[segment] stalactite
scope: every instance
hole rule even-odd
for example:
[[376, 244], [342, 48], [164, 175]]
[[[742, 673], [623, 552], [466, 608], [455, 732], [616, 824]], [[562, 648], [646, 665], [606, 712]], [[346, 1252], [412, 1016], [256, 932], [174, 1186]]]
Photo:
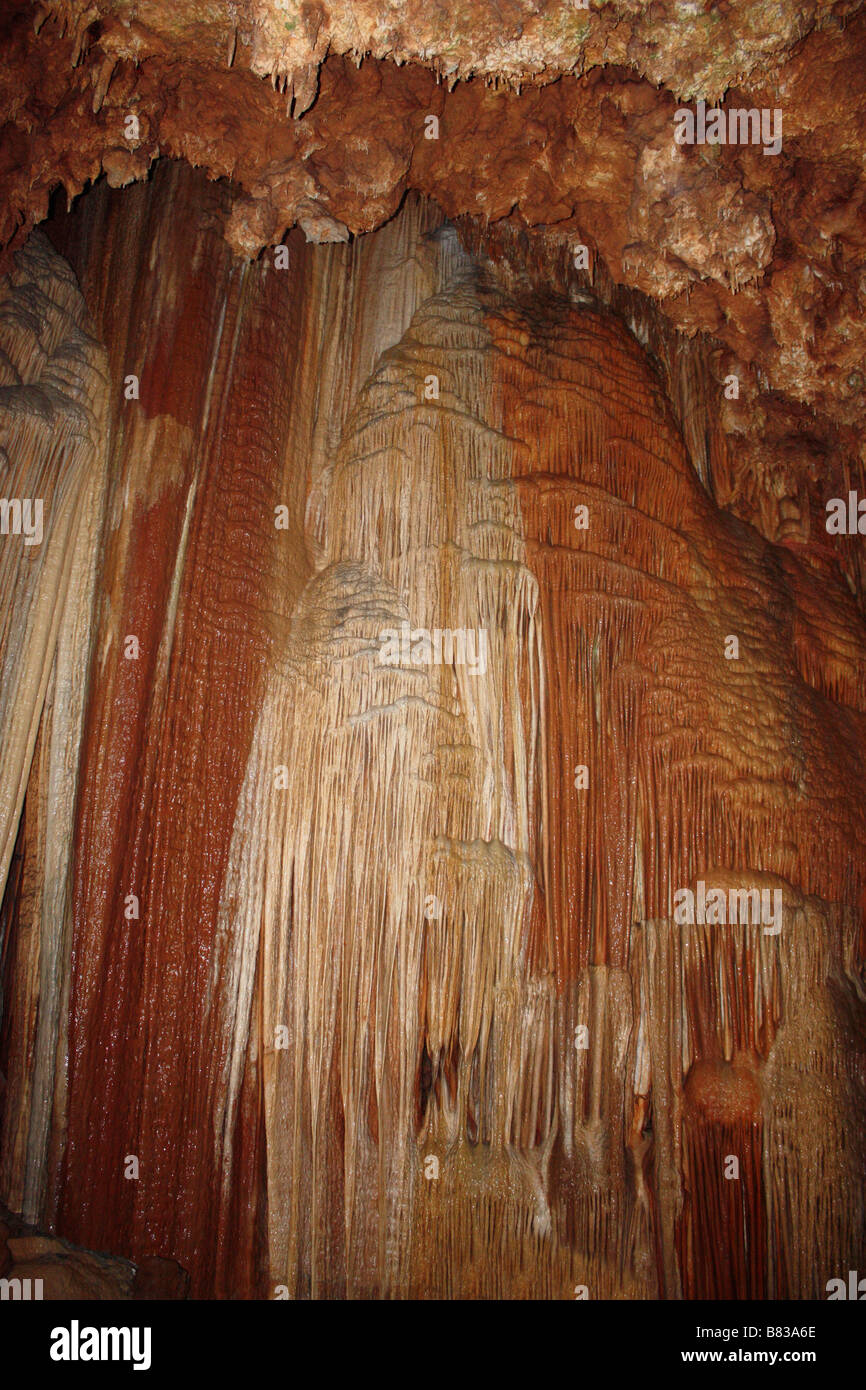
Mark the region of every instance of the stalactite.
[[92, 337], [87, 312], [71, 271], [40, 233], [35, 233], [0, 287], [0, 426], [4, 503], [22, 510], [5, 517], [0, 545], [0, 591], [2, 595], [0, 718], [0, 881], [5, 883], [26, 797], [23, 877], [16, 909], [14, 935], [4, 944], [16, 990], [4, 1005], [7, 1061], [6, 1116], [0, 1148], [0, 1179], [7, 1202], [32, 1220], [52, 1194], [57, 1159], [50, 1146], [51, 1128], [63, 1129], [71, 936], [72, 843], [78, 749], [82, 735], [91, 613], [105, 484], [107, 411], [105, 354]]
[[[769, 537], [719, 504], [727, 465], [712, 411], [698, 397], [712, 367], [704, 345], [688, 355], [642, 302], [595, 279], [591, 290], [557, 282], [511, 233], [451, 227], [433, 205], [414, 195], [380, 232], [349, 244], [308, 247], [297, 233], [253, 266], [234, 263], [221, 238], [229, 192], [164, 164], [149, 187], [95, 192], [51, 231], [78, 274], [108, 361], [94, 349], [93, 381], [110, 397], [111, 429], [92, 406], [90, 529], [105, 508], [101, 540], [87, 530], [52, 643], [32, 656], [34, 698], [8, 787], [7, 864], [20, 844], [2, 915], [14, 954], [12, 1024], [2, 1044], [21, 1074], [39, 1020], [42, 1055], [69, 1031], [69, 1086], [51, 1114], [12, 1087], [4, 1130], [16, 1144], [3, 1186], [73, 1240], [126, 1255], [180, 1260], [199, 1295], [313, 1297], [810, 1297], [862, 1255], [862, 926], [866, 857], [859, 805], [864, 772], [864, 641], [856, 605], [812, 552]], [[779, 921], [680, 921], [677, 900], [711, 886], [728, 903], [741, 893], [780, 895]], [[63, 825], [74, 824], [75, 876], [59, 853], [51, 786], [64, 776]], [[69, 668], [89, 655], [89, 678], [71, 698]], [[46, 893], [62, 881], [69, 908], [46, 909]], [[123, 1174], [128, 1154], [142, 1164], [136, 1183]], [[71, 285], [53, 255], [50, 284]]]

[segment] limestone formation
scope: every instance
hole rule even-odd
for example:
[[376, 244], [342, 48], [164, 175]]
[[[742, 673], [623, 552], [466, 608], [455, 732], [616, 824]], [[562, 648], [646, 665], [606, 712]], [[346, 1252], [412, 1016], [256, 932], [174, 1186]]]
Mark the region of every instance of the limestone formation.
[[[3, 19], [0, 334], [0, 459], [6, 503], [0, 546], [0, 1199], [28, 1229], [0, 1229], [0, 1276], [47, 1277], [50, 1297], [812, 1299], [866, 1259], [864, 1068], [866, 861], [866, 568], [859, 524], [863, 478], [863, 16], [858, 5], [592, 6], [512, 0], [453, 20], [416, 3], [257, 5], [13, 3]], [[783, 114], [764, 141], [738, 145], [736, 110]]]

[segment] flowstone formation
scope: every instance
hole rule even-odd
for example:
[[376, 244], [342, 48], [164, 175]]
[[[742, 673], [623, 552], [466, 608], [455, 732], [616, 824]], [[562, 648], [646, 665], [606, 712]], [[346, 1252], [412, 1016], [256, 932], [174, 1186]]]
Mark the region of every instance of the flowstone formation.
[[[56, 573], [57, 602], [86, 613], [41, 651], [41, 686], [54, 687], [66, 637], [90, 663], [83, 714], [58, 744], [39, 732], [5, 912], [15, 991], [8, 1020], [4, 1179], [11, 1204], [83, 1245], [180, 1261], [198, 1294], [322, 1296], [814, 1296], [862, 1240], [859, 1046], [849, 1028], [863, 1006], [857, 956], [864, 868], [861, 815], [864, 653], [852, 596], [815, 585], [809, 566], [716, 506], [691, 458], [661, 375], [624, 321], [594, 295], [543, 292], [509, 246], [465, 246], [432, 205], [415, 199], [377, 236], [327, 249], [291, 237], [282, 257], [238, 267], [221, 238], [227, 195], [168, 166], [146, 190], [93, 194], [50, 230], [77, 270], [108, 357], [92, 375], [98, 408], [112, 415], [90, 469], [105, 514], [92, 588]], [[40, 808], [58, 783], [76, 810], [72, 841], [47, 853]], [[70, 274], [43, 238], [33, 250], [62, 287]], [[133, 332], [148, 304], [148, 336]]]
[[0, 332], [0, 835], [0, 1201], [15, 1214], [14, 1258], [47, 1261], [56, 1296], [149, 1297], [299, 1298], [814, 1299], [865, 1262], [866, 632], [864, 606], [862, 106], [864, 25], [859, 6], [582, 6], [514, 0], [444, 19], [415, 4], [154, 4], [13, 4], [3, 17]]

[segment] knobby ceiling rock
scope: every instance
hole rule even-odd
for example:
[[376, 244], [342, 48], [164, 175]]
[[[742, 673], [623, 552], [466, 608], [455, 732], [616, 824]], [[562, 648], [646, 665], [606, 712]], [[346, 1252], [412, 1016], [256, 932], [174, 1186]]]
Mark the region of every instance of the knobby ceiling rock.
[[[62, 184], [70, 198], [103, 173], [114, 187], [145, 177], [158, 155], [184, 159], [235, 186], [228, 238], [237, 254], [253, 258], [297, 223], [314, 242], [370, 231], [393, 215], [409, 187], [433, 195], [448, 215], [511, 220], [555, 238], [564, 257], [583, 242], [615, 281], [652, 296], [678, 331], [711, 333], [727, 350], [719, 374], [738, 373], [742, 393], [725, 420], [754, 469], [762, 469], [760, 441], [768, 435], [778, 446], [767, 490], [783, 496], [793, 451], [801, 477], [818, 471], [860, 472], [866, 380], [866, 242], [862, 132], [866, 110], [866, 24], [860, 3], [679, 3], [578, 5], [560, 0], [505, 0], [499, 4], [259, 2], [247, 5], [156, 0], [151, 3], [11, 3], [0, 34], [0, 119], [2, 123], [0, 245], [16, 244], [46, 214], [52, 190]], [[783, 113], [782, 152], [768, 158], [760, 145], [677, 145], [672, 136], [678, 103], [699, 99]], [[438, 139], [425, 139], [426, 116], [439, 119]]]

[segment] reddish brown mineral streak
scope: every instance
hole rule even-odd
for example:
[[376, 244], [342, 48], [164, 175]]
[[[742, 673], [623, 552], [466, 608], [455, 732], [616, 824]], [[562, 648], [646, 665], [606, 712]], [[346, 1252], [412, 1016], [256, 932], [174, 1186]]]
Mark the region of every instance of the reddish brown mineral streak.
[[[157, 202], [143, 190], [128, 207], [95, 199], [92, 217], [71, 231], [68, 254], [101, 285], [134, 282], [143, 320], [114, 294], [97, 313], [98, 329], [111, 344], [117, 381], [130, 371], [141, 373], [141, 399], [116, 405], [111, 473], [131, 495], [119, 530], [109, 535], [105, 587], [118, 593], [96, 639], [99, 653], [111, 632], [117, 653], [127, 633], [139, 637], [141, 661], [110, 660], [89, 708], [77, 845], [76, 941], [69, 1083], [69, 1129], [58, 1220], [76, 1241], [94, 1246], [119, 1245], [136, 1257], [171, 1250], [194, 1274], [194, 1293], [215, 1287], [238, 1298], [257, 1289], [253, 1252], [259, 1195], [255, 1060], [251, 1059], [239, 1137], [245, 1165], [234, 1197], [239, 1209], [216, 1220], [219, 1176], [210, 1171], [209, 1077], [220, 1043], [209, 1031], [206, 1004], [220, 886], [270, 632], [273, 511], [278, 495], [275, 468], [288, 425], [290, 364], [298, 317], [287, 279], [234, 267], [213, 223], [221, 196], [186, 216], [188, 175], [165, 169]], [[128, 424], [139, 410], [153, 425], [165, 418], [170, 426], [143, 458], [128, 451], [142, 446], [141, 432]], [[149, 1176], [142, 1186], [124, 1180], [124, 1156], [136, 1152]], [[120, 905], [131, 891], [141, 899], [141, 921], [124, 922]], [[230, 1285], [223, 1287], [227, 1244], [231, 1250]], [[174, 604], [170, 592], [179, 565], [180, 587]], [[181, 543], [188, 506], [188, 539]]]

